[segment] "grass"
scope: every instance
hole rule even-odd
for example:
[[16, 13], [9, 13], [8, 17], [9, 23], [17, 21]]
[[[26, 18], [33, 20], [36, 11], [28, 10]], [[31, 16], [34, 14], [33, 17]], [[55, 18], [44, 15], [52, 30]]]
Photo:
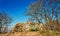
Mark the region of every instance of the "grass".
[[58, 31], [55, 32], [56, 36], [60, 36], [60, 32], [56, 32]]
[[39, 32], [44, 36], [60, 36], [60, 32], [56, 31], [50, 31], [52, 30], [46, 31], [43, 30]]
[[[14, 34], [14, 36], [18, 35], [19, 36], [19, 35], [22, 36], [24, 33], [24, 36], [29, 35], [33, 36], [33, 35], [37, 36], [37, 35], [46, 36], [60, 36], [60, 32], [56, 31], [48, 30], [41, 30], [39, 31], [32, 31], [27, 33], [25, 32], [19, 32], [11, 33], [7, 33], [7, 36], [13, 36]], [[3, 34], [4, 36], [6, 35], [4, 34]], [[1, 34], [0, 36], [2, 36]], [[20, 34], [21, 34], [22, 35], [20, 35]], [[32, 34], [32, 35], [31, 35], [31, 34]]]

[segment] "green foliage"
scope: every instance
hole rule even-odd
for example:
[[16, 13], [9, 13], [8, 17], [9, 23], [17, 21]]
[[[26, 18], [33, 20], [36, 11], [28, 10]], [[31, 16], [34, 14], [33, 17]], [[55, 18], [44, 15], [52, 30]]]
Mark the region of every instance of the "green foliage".
[[39, 27], [35, 26], [31, 26], [31, 29], [29, 30], [34, 31], [38, 31], [37, 28]]

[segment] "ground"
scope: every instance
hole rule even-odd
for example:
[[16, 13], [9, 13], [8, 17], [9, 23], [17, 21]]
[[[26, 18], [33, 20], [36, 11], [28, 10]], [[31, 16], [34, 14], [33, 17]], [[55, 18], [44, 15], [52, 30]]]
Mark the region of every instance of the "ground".
[[0, 36], [60, 36], [60, 32], [50, 32], [52, 31], [43, 33], [37, 32], [20, 32], [10, 33], [4, 34], [0, 34]]
[[6, 34], [0, 34], [0, 36], [42, 36], [40, 33], [36, 32], [14, 32], [16, 33]]

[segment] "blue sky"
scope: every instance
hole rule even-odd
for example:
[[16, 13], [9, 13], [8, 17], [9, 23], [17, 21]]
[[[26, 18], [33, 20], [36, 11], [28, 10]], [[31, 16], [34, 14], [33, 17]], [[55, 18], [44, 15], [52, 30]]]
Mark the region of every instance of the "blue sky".
[[[28, 18], [26, 15], [26, 11], [28, 7], [31, 2], [34, 2], [34, 0], [0, 0], [0, 11], [4, 11], [8, 14], [13, 18], [13, 20], [11, 24], [13, 24], [13, 25], [17, 23], [18, 22], [25, 22], [29, 19]], [[58, 3], [58, 5], [59, 7], [60, 5], [59, 6], [60, 3]]]
[[12, 16], [13, 20], [14, 21], [10, 24], [14, 24], [13, 25], [17, 23], [18, 22], [26, 22], [28, 19], [26, 15], [26, 12], [27, 8], [31, 2], [34, 2], [34, 0], [0, 0], [0, 11], [4, 11], [11, 16]]

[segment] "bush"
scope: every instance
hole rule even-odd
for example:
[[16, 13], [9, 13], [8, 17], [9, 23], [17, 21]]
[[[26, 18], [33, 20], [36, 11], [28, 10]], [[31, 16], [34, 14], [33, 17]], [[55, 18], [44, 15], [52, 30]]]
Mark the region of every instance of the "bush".
[[39, 27], [35, 26], [31, 26], [30, 30], [33, 31], [38, 31], [37, 27], [38, 28]]

